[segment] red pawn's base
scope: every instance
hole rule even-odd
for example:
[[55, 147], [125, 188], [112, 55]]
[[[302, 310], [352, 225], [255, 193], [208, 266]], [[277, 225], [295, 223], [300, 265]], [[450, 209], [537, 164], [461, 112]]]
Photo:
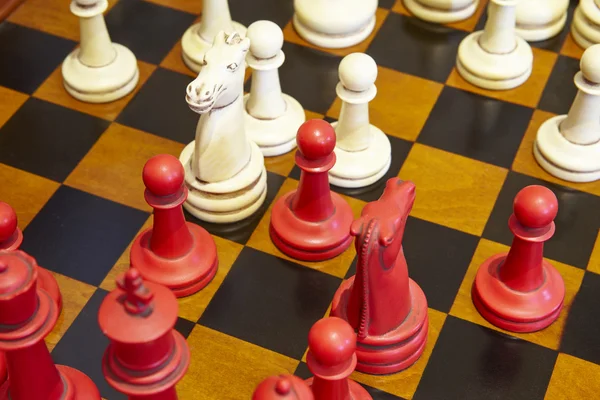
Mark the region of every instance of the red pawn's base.
[[[352, 379], [348, 379], [348, 383], [350, 394], [350, 400], [373, 400], [372, 396], [368, 393], [366, 389]], [[305, 380], [306, 384], [312, 389], [312, 383], [314, 378], [312, 377]]]
[[188, 228], [193, 238], [193, 245], [189, 252], [180, 258], [170, 259], [159, 257], [150, 249], [150, 240], [152, 232], [152, 228], [147, 229], [136, 238], [132, 246], [130, 254], [131, 267], [136, 268], [144, 279], [166, 286], [178, 297], [185, 297], [200, 291], [213, 279], [217, 271], [218, 265], [217, 251], [214, 240], [206, 230], [195, 224], [186, 222]]
[[60, 312], [62, 308], [62, 296], [57, 282], [53, 275], [47, 270], [38, 266], [38, 280], [37, 282], [39, 287], [48, 293], [57, 306], [58, 312]]
[[296, 191], [292, 191], [281, 197], [273, 206], [270, 225], [270, 235], [273, 242], [281, 252], [295, 259], [307, 261], [321, 261], [333, 258], [345, 251], [353, 241], [350, 235], [350, 227], [353, 221], [353, 213], [348, 203], [336, 193], [331, 192], [331, 196], [335, 210], [332, 216], [325, 220], [318, 222], [310, 222], [299, 219], [291, 210], [290, 205]]
[[492, 324], [504, 330], [522, 333], [538, 331], [544, 329], [557, 319], [562, 309], [564, 303], [565, 289], [564, 282], [560, 274], [551, 264], [544, 260], [542, 266], [544, 277], [544, 281], [540, 287], [528, 292], [519, 292], [508, 287], [498, 278], [498, 271], [506, 257], [507, 253], [501, 253], [489, 258], [480, 266], [472, 288], [472, 299], [475, 306], [481, 315]]
[[[357, 339], [357, 348], [356, 352], [358, 360], [356, 370], [367, 374], [378, 375], [393, 374], [408, 368], [418, 360], [423, 352], [427, 341], [428, 331], [428, 304], [424, 293], [418, 284], [409, 278], [410, 300], [412, 307], [408, 317], [395, 329], [382, 336], [368, 336]], [[342, 283], [333, 299], [331, 315], [347, 320], [347, 305], [354, 279], [354, 275]]]

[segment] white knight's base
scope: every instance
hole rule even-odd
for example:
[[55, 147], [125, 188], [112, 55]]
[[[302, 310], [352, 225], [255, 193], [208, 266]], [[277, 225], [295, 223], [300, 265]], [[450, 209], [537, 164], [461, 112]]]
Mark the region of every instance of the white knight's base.
[[472, 16], [478, 6], [479, 0], [462, 0], [458, 1], [454, 0], [404, 0], [405, 7], [416, 17], [425, 21], [442, 24], [456, 22], [464, 20]]

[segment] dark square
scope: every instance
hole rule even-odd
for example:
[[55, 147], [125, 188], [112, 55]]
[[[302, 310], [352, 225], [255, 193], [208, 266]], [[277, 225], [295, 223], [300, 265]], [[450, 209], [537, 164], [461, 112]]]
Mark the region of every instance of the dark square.
[[579, 65], [580, 61], [576, 59], [562, 55], [559, 55], [543, 92], [538, 107], [539, 109], [561, 115], [567, 114], [577, 93], [577, 89], [574, 83], [574, 78], [576, 74], [580, 70]]
[[193, 329], [196, 324], [193, 322], [181, 317], [178, 317], [174, 328], [187, 339], [187, 338]]
[[67, 186], [61, 186], [39, 212], [25, 230], [22, 249], [33, 256], [41, 266], [80, 281], [96, 286], [100, 284], [148, 218], [149, 214], [78, 190]]
[[198, 220], [188, 212], [184, 210], [184, 214], [187, 220], [191, 221], [203, 227], [212, 234], [238, 243], [243, 245], [247, 242], [266, 211], [275, 197], [286, 178], [277, 174], [267, 171], [267, 195], [263, 204], [254, 214], [241, 221], [228, 224], [216, 224]]
[[506, 168], [510, 168], [531, 118], [533, 110], [529, 108], [449, 87], [445, 87], [439, 97], [417, 141], [438, 148]]
[[401, 72], [440, 82], [445, 82], [455, 64], [458, 47], [461, 41], [468, 33], [437, 24], [430, 23], [414, 18], [395, 13], [390, 13], [372, 42], [367, 51], [377, 62], [381, 66], [397, 70]]
[[23, 105], [6, 123], [0, 130], [0, 161], [11, 166], [57, 181], [62, 182], [73, 170], [109, 125], [109, 122], [95, 117], [34, 98], [29, 98]]
[[550, 183], [511, 171], [510, 171], [501, 191], [484, 231], [483, 236], [488, 239], [508, 245], [512, 244], [513, 236], [508, 227], [508, 220], [513, 211], [514, 198], [520, 190], [530, 185], [542, 185], [553, 191], [558, 200], [558, 214], [555, 220], [556, 230], [552, 238], [545, 243], [544, 250], [544, 256], [551, 259], [577, 267], [585, 269], [589, 262], [600, 224], [600, 197], [556, 184]]
[[195, 139], [195, 132], [200, 116], [189, 108], [185, 100], [186, 86], [194, 80], [189, 76], [158, 67], [145, 84], [118, 117], [117, 122], [144, 131], [181, 143], [186, 145]]
[[195, 20], [195, 15], [141, 0], [122, 0], [113, 6], [105, 17], [108, 30], [112, 41], [127, 47], [135, 54], [138, 60], [154, 64], [159, 64], [183, 35], [185, 31]]
[[341, 280], [335, 277], [253, 249], [245, 247], [242, 251], [198, 322], [203, 325], [240, 339], [263, 347], [295, 359], [301, 359], [308, 344], [308, 333], [313, 324], [324, 315]]
[[33, 93], [63, 61], [66, 57], [76, 46], [75, 42], [39, 31], [10, 23], [5, 21], [0, 24], [0, 58], [4, 61], [0, 62], [0, 85], [29, 94]]
[[232, 19], [248, 27], [257, 20], [266, 20], [271, 21], [279, 25], [282, 30], [292, 18], [294, 12], [293, 1], [269, 0], [255, 0], [251, 1], [245, 0], [229, 0], [229, 5]]
[[413, 400], [440, 400], [453, 399], [470, 400], [493, 399], [530, 400], [543, 400], [558, 353], [549, 349], [448, 315], [415, 394]]
[[378, 7], [381, 8], [391, 9], [395, 3], [395, 0], [379, 0], [379, 2]]
[[600, 293], [600, 275], [590, 272], [586, 272], [580, 288], [569, 310], [563, 336], [560, 351], [574, 356], [600, 365], [600, 325], [598, 322], [600, 319], [600, 309], [598, 306], [598, 293]]

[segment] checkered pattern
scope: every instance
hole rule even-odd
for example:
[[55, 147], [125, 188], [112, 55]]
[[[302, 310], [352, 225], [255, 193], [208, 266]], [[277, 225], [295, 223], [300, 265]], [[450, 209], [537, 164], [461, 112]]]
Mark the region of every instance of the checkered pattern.
[[[558, 37], [535, 45], [533, 76], [518, 89], [493, 93], [468, 85], [453, 68], [458, 44], [471, 31], [484, 27], [485, 1], [471, 19], [444, 27], [428, 24], [411, 17], [400, 1], [380, 0], [375, 31], [366, 41], [350, 49], [328, 51], [317, 49], [300, 39], [290, 23], [293, 12], [292, 0], [229, 0], [233, 18], [247, 26], [257, 19], [271, 19], [284, 29], [286, 61], [280, 71], [282, 89], [303, 103], [308, 117], [335, 121], [341, 109], [335, 94], [337, 68], [343, 56], [357, 50], [372, 55], [379, 65], [378, 95], [370, 107], [371, 122], [387, 133], [393, 146], [393, 163], [383, 181], [361, 190], [336, 190], [346, 198], [357, 216], [366, 203], [379, 198], [386, 178], [396, 176], [416, 182], [418, 196], [406, 229], [404, 245], [411, 277], [423, 288], [428, 299], [430, 323], [428, 343], [422, 358], [407, 371], [384, 377], [353, 374], [377, 399], [592, 399], [600, 390], [600, 313], [597, 300], [600, 289], [600, 182], [576, 185], [557, 180], [543, 171], [532, 158], [532, 145], [538, 126], [549, 117], [567, 112], [576, 93], [572, 82], [582, 52], [568, 35], [568, 25]], [[184, 89], [194, 75], [182, 62], [180, 39], [185, 29], [200, 18], [201, 0], [112, 0], [105, 16], [112, 40], [130, 48], [139, 59], [140, 83], [133, 94], [104, 106], [80, 103], [64, 92], [60, 70], [61, 61], [78, 45], [78, 20], [69, 13], [68, 0], [27, 0], [0, 25], [0, 198], [15, 207], [25, 239], [22, 247], [56, 275], [64, 297], [64, 312], [47, 341], [56, 362], [79, 368], [95, 381], [105, 399], [125, 399], [104, 382], [100, 360], [108, 342], [97, 325], [97, 311], [105, 295], [115, 287], [115, 277], [128, 268], [129, 246], [136, 235], [152, 223], [150, 207], [144, 202], [141, 169], [148, 158], [159, 153], [178, 154], [193, 137], [198, 117], [184, 103]], [[186, 336], [193, 356], [189, 371], [177, 388], [182, 399], [249, 399], [255, 386], [267, 376], [287, 372], [310, 376], [304, 360], [310, 326], [328, 313], [332, 296], [343, 279], [355, 273], [355, 251], [353, 246], [337, 258], [319, 264], [291, 260], [276, 249], [267, 235], [272, 201], [297, 186], [299, 175], [291, 153], [266, 160], [268, 171], [268, 196], [264, 206], [248, 220], [229, 226], [199, 223], [214, 235], [221, 263], [215, 280], [201, 292], [180, 300], [180, 315], [176, 328]], [[557, 322], [541, 332], [515, 335], [503, 332], [483, 320], [472, 304], [469, 291], [478, 267], [487, 257], [508, 249], [512, 239], [507, 223], [515, 193], [528, 184], [547, 185], [560, 199], [556, 234], [547, 245], [545, 254], [561, 273], [567, 288], [566, 305]]]

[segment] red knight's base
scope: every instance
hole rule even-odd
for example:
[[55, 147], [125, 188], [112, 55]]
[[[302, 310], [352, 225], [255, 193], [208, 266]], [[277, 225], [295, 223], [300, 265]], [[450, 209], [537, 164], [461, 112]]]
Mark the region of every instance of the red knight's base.
[[[367, 336], [363, 338], [358, 338], [356, 354], [358, 359], [356, 370], [364, 373], [376, 375], [383, 375], [396, 373], [409, 367], [417, 361], [423, 352], [427, 341], [428, 329], [428, 308], [426, 298], [424, 293], [418, 284], [409, 278], [409, 286], [412, 308], [407, 318], [397, 328], [383, 336]], [[354, 275], [342, 283], [333, 299], [331, 315], [348, 320], [346, 312], [349, 298], [354, 279]]]
[[514, 332], [534, 332], [545, 328], [557, 319], [563, 306], [565, 291], [564, 283], [558, 271], [544, 259], [542, 266], [545, 279], [541, 286], [532, 291], [524, 292], [513, 290], [504, 284], [498, 277], [498, 269], [505, 259], [507, 253], [501, 253], [486, 260], [480, 267], [472, 288], [472, 297], [474, 305], [482, 316], [491, 323], [499, 328]]

